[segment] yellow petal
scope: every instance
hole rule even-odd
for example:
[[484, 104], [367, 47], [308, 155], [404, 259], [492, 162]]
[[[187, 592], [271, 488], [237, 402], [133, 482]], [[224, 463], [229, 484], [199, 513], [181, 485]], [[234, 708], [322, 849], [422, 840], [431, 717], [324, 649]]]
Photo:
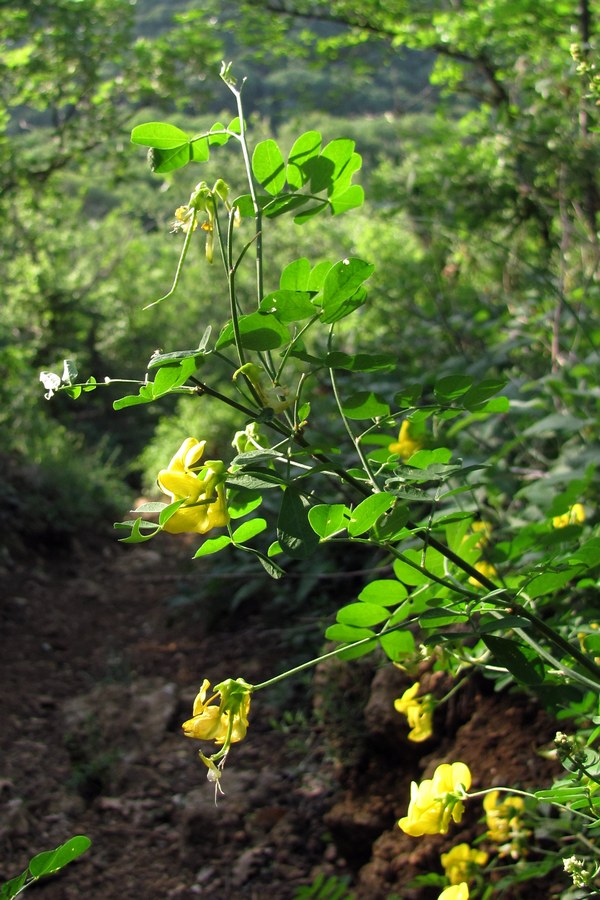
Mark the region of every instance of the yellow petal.
[[190, 499], [191, 502], [195, 502], [204, 490], [203, 482], [194, 475], [167, 470], [161, 470], [158, 475], [157, 480], [160, 489], [174, 499]]

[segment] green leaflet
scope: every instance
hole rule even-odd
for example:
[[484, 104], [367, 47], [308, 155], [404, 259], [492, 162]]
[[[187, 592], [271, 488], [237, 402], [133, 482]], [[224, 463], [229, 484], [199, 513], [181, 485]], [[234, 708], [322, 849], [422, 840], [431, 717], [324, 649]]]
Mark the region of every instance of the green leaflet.
[[252, 169], [256, 178], [266, 191], [272, 195], [278, 195], [283, 188], [286, 180], [286, 169], [282, 153], [274, 139], [268, 139], [256, 145], [252, 158]]
[[277, 523], [277, 536], [282, 549], [295, 559], [305, 559], [313, 553], [319, 542], [318, 537], [310, 526], [307, 505], [297, 489], [292, 484], [285, 489]]

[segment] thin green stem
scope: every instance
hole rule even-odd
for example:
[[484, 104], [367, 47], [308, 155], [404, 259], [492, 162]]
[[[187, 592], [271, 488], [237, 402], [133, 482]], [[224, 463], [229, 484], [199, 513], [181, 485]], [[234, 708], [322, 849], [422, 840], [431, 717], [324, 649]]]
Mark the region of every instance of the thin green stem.
[[193, 208], [191, 218], [179, 259], [172, 286], [168, 293], [142, 308], [145, 310], [148, 309], [171, 297], [175, 292], [178, 286], [182, 270], [194, 230], [197, 218], [197, 210]]
[[[474, 792], [468, 792], [465, 796], [469, 799], [478, 798], [497, 791], [502, 791], [506, 793], [518, 795], [539, 802], [538, 798], [530, 792], [514, 788], [506, 788], [501, 786], [499, 787], [489, 788]], [[550, 804], [586, 820], [593, 823], [597, 820], [592, 817], [579, 811], [556, 801], [548, 800]]]
[[305, 324], [290, 342], [282, 355], [282, 359], [273, 379], [275, 383], [279, 383], [281, 374], [291, 351], [296, 343], [305, 333], [319, 318], [319, 314], [316, 314]]
[[342, 653], [346, 651], [374, 641], [377, 636], [365, 638], [358, 641], [348, 644], [343, 645], [327, 653], [312, 659], [272, 678], [253, 687], [253, 692], [263, 689], [315, 666], [328, 659], [337, 657]]
[[246, 137], [246, 127], [241, 96], [241, 90], [237, 90], [231, 83], [226, 82], [235, 97], [241, 133], [237, 136], [241, 146], [249, 189], [254, 211], [256, 242], [256, 276], [257, 306], [261, 302], [263, 295], [263, 263], [262, 240], [262, 212], [258, 201]]
[[332, 387], [334, 398], [344, 427], [354, 446], [355, 451], [372, 486], [376, 494], [382, 491], [374, 477], [367, 459], [362, 450], [349, 424], [347, 417], [345, 416], [341, 402], [333, 369], [329, 369], [330, 380]]

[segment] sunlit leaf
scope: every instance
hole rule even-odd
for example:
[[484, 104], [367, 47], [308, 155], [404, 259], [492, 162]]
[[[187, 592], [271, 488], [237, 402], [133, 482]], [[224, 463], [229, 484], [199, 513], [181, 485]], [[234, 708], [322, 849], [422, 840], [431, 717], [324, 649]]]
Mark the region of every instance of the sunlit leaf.
[[135, 144], [158, 149], [165, 150], [180, 148], [183, 144], [187, 144], [189, 140], [188, 134], [179, 128], [168, 123], [154, 122], [138, 125], [132, 130], [131, 137], [131, 142]]
[[282, 153], [274, 139], [268, 139], [256, 145], [252, 158], [252, 170], [259, 183], [272, 195], [280, 193], [286, 182], [286, 168]]

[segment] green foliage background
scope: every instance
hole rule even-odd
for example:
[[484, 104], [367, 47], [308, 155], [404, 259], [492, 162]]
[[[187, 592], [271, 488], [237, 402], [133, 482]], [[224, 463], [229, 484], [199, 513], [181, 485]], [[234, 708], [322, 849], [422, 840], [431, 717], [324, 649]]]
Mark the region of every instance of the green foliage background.
[[[187, 174], [153, 178], [127, 140], [131, 126], [166, 114], [190, 131], [209, 126], [227, 101], [214, 75], [220, 56], [236, 58], [236, 69], [249, 75], [244, 97], [256, 140], [272, 135], [288, 150], [299, 126], [354, 138], [364, 159], [362, 179], [368, 200], [363, 209], [326, 230], [318, 222], [299, 227], [280, 221], [276, 245], [266, 245], [275, 274], [301, 249], [311, 260], [354, 253], [377, 265], [368, 305], [344, 331], [346, 350], [390, 349], [397, 353], [406, 382], [431, 382], [450, 373], [509, 377], [513, 414], [523, 417], [519, 433], [507, 434], [499, 423], [488, 425], [488, 451], [505, 474], [498, 488], [498, 507], [509, 502], [527, 519], [556, 506], [555, 495], [577, 480], [589, 485], [598, 458], [591, 441], [597, 414], [598, 281], [596, 108], [580, 63], [594, 53], [592, 12], [575, 3], [464, 4], [460, 14], [444, 3], [355, 6], [350, 2], [289, 6], [281, 17], [257, 3], [225, 4], [199, 13], [190, 3], [127, 3], [122, 0], [59, 0], [3, 10], [1, 181], [3, 300], [0, 323], [1, 409], [5, 454], [42, 468], [81, 466], [90, 489], [88, 515], [105, 513], [94, 492], [103, 488], [121, 504], [118, 478], [137, 490], [151, 487], [159, 460], [167, 459], [181, 432], [205, 434], [207, 413], [185, 400], [114, 415], [111, 392], [96, 392], [83, 408], [62, 398], [51, 406], [41, 401], [37, 373], [73, 356], [81, 373], [139, 377], [139, 357], [168, 334], [172, 346], [186, 346], [225, 301], [209, 280], [188, 269], [176, 305], [141, 310], [168, 287], [179, 248], [178, 239], [165, 237], [175, 210], [190, 192]], [[222, 176], [226, 149], [202, 171], [207, 181]], [[457, 435], [465, 454], [481, 440], [466, 428]], [[229, 428], [225, 420], [214, 437], [220, 450]], [[63, 527], [74, 523], [66, 492]], [[202, 271], [202, 250], [197, 246], [195, 265]], [[78, 453], [66, 453], [75, 433]], [[235, 186], [235, 169], [227, 169], [227, 180]]]

